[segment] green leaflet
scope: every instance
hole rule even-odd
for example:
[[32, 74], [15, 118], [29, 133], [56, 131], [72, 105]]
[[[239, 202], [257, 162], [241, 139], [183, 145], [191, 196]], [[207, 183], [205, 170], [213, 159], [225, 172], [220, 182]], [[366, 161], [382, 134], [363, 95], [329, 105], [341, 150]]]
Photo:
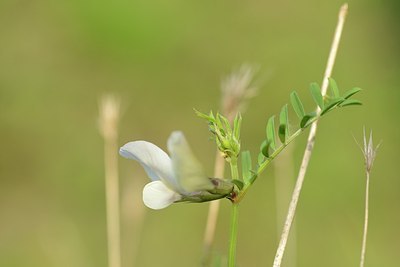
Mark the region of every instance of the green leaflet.
[[339, 97], [339, 98], [332, 99], [325, 107], [322, 111], [320, 115], [322, 116], [323, 115], [331, 110], [336, 106], [345, 100], [345, 99]]
[[270, 143], [269, 144], [268, 140], [264, 140], [261, 145], [260, 148], [260, 154], [265, 157], [267, 158], [269, 157], [269, 153]]
[[280, 114], [280, 123], [278, 131], [278, 135], [281, 142], [284, 144], [290, 134], [289, 131], [288, 106], [286, 103], [282, 108]]
[[316, 117], [317, 114], [315, 112], [311, 112], [311, 113], [305, 115], [302, 119], [300, 123], [300, 127], [303, 128], [307, 127], [309, 125], [311, 120]]
[[258, 154], [257, 163], [258, 161], [258, 165], [260, 165], [264, 162], [266, 158], [264, 154], [261, 152]]
[[356, 87], [354, 88], [353, 88], [349, 90], [346, 92], [345, 93], [342, 97], [345, 99], [347, 99], [354, 95], [355, 94], [361, 91], [363, 89]]
[[358, 100], [354, 99], [347, 99], [345, 100], [337, 106], [342, 107], [354, 105], [362, 105], [362, 102]]
[[267, 142], [268, 142], [271, 149], [275, 150], [276, 147], [275, 142], [276, 138], [275, 137], [275, 127], [274, 120], [275, 116], [273, 116], [269, 118], [266, 129], [267, 138]]
[[316, 103], [320, 108], [322, 111], [324, 108], [324, 102], [323, 97], [321, 93], [321, 90], [318, 84], [316, 83], [311, 83], [309, 88], [313, 98]]
[[232, 183], [236, 185], [239, 189], [240, 190], [244, 187], [244, 183], [242, 181], [235, 179], [231, 180]]
[[241, 113], [237, 114], [234, 120], [234, 124], [233, 131], [234, 136], [238, 141], [240, 138], [240, 132], [241, 128], [242, 118], [240, 114]]
[[338, 98], [340, 97], [340, 93], [336, 82], [333, 78], [328, 78], [329, 82], [329, 85], [330, 87], [334, 98]]
[[241, 153], [242, 167], [242, 175], [244, 183], [246, 184], [250, 182], [252, 175], [252, 170], [251, 172], [252, 166], [251, 155], [249, 151], [244, 151]]
[[290, 96], [291, 103], [293, 108], [295, 112], [299, 118], [300, 119], [302, 119], [304, 117], [305, 113], [303, 105], [296, 91], [293, 91]]

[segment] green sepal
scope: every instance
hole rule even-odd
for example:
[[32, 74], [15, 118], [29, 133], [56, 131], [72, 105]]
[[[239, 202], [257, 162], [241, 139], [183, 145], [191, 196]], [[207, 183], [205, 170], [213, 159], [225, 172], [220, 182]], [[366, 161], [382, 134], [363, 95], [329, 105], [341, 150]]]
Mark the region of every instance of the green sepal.
[[213, 188], [209, 190], [205, 190], [196, 192], [186, 195], [182, 195], [182, 198], [175, 202], [192, 202], [197, 203], [211, 201], [227, 197], [229, 195], [233, 192], [235, 183], [232, 182], [234, 181], [216, 178], [209, 178], [212, 184], [213, 184]]
[[209, 114], [202, 113], [196, 110], [195, 109], [196, 114], [201, 118], [205, 119], [208, 123], [208, 127], [213, 136], [212, 136], [216, 143], [218, 150], [222, 152], [224, 157], [227, 162], [230, 162], [232, 159], [237, 158], [240, 152], [240, 135], [241, 117], [239, 113], [235, 118], [233, 124], [233, 130], [227, 118], [217, 112], [215, 117], [211, 111]]

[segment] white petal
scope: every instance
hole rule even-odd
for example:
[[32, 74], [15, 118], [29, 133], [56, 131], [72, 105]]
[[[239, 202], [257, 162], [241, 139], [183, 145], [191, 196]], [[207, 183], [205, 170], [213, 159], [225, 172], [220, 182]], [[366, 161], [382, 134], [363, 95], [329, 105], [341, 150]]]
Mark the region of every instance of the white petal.
[[190, 192], [200, 191], [210, 189], [213, 187], [211, 181], [207, 177], [204, 172], [200, 163], [193, 154], [182, 132], [178, 131], [174, 131], [171, 135], [168, 140], [168, 148], [171, 157], [175, 178], [182, 189], [181, 193]]
[[143, 190], [143, 201], [146, 206], [152, 209], [156, 210], [166, 208], [174, 202], [181, 199], [181, 196], [177, 193], [168, 188], [162, 181], [154, 181], [147, 184], [146, 185]]
[[120, 155], [126, 158], [135, 160], [139, 162], [145, 170], [148, 175], [152, 181], [160, 180], [166, 183], [172, 189], [177, 190], [177, 184], [174, 178], [173, 168], [171, 160], [167, 154], [161, 149], [157, 146], [149, 142], [143, 141], [133, 141], [135, 142], [130, 142], [121, 147], [119, 151]]

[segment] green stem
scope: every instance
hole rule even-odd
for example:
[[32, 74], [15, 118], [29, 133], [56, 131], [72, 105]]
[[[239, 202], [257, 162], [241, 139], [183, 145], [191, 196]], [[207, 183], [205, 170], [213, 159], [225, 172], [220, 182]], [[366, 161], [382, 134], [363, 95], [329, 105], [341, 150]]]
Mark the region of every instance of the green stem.
[[[231, 222], [230, 242], [229, 246], [228, 267], [235, 267], [236, 249], [237, 238], [238, 222], [238, 204], [234, 203], [232, 203]], [[237, 162], [237, 158], [231, 158], [230, 164], [231, 172], [231, 178], [234, 179], [239, 179], [239, 175]]]
[[237, 204], [232, 204], [231, 223], [230, 241], [229, 248], [228, 267], [235, 267], [236, 251], [237, 236], [238, 226], [238, 209], [239, 205]]
[[237, 162], [237, 158], [231, 158], [230, 164], [231, 172], [231, 178], [234, 179], [238, 180], [239, 179], [239, 175]]

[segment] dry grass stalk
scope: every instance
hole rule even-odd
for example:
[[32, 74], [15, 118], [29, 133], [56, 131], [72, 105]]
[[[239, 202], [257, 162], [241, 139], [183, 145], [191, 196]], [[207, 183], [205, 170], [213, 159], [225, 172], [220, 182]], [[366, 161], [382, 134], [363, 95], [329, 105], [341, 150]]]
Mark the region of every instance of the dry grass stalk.
[[221, 102], [222, 114], [227, 117], [230, 122], [232, 122], [237, 113], [245, 111], [249, 99], [253, 97], [257, 94], [258, 88], [252, 85], [255, 73], [255, 69], [248, 65], [242, 65], [238, 70], [233, 72], [222, 80], [221, 85], [221, 94], [222, 92]]
[[[293, 156], [294, 144], [288, 146], [274, 162], [275, 189], [276, 201], [276, 209], [277, 233], [277, 238], [280, 239], [280, 234], [281, 226], [284, 222], [286, 214], [285, 211], [287, 204], [290, 200], [291, 194], [290, 190], [294, 185], [294, 180], [292, 180], [294, 176], [294, 167]], [[297, 259], [296, 230], [296, 222], [293, 222], [291, 229], [291, 237], [288, 243], [286, 251], [287, 256], [284, 262], [285, 266], [296, 266]]]
[[120, 226], [119, 203], [118, 163], [118, 147], [117, 143], [118, 135], [119, 107], [120, 108], [119, 100], [114, 96], [110, 95], [106, 95], [101, 99], [100, 108], [100, 117], [99, 121], [100, 131], [104, 140], [105, 187], [106, 191], [107, 232], [108, 256], [109, 267], [121, 267], [120, 237]]
[[374, 160], [375, 161], [376, 153], [380, 145], [379, 143], [375, 148], [373, 144], [372, 131], [370, 132], [369, 141], [367, 142], [366, 134], [364, 127], [363, 134], [363, 148], [359, 145], [361, 149], [364, 156], [365, 162], [366, 179], [365, 204], [365, 213], [362, 245], [360, 261], [360, 267], [364, 267], [365, 258], [366, 246], [368, 226], [369, 200], [369, 191], [370, 175]]
[[[286, 245], [296, 210], [297, 205], [302, 186], [306, 172], [311, 156], [313, 148], [315, 142], [315, 138], [317, 129], [317, 121], [312, 124], [308, 138], [306, 147], [294, 190], [285, 222], [278, 248], [275, 257], [273, 265], [275, 267], [279, 267], [281, 264]], [[348, 9], [348, 5], [344, 3], [341, 7], [339, 12], [338, 21], [327, 64], [323, 80], [321, 91], [324, 96], [327, 90], [328, 84], [328, 78], [331, 77], [332, 72], [344, 24]], [[317, 108], [317, 112], [321, 112], [319, 108]]]

